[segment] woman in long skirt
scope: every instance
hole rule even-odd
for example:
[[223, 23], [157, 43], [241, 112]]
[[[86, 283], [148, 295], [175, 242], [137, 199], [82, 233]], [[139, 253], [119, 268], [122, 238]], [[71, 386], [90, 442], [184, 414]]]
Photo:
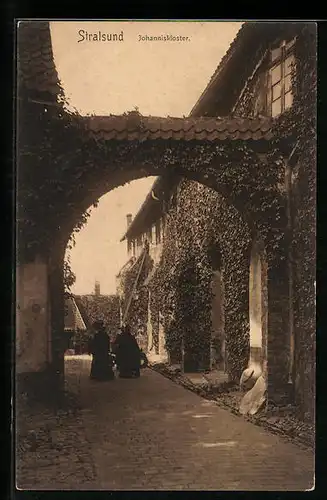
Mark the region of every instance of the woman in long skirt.
[[110, 341], [103, 324], [101, 321], [96, 321], [93, 325], [94, 331], [95, 329], [95, 334], [92, 340], [91, 345], [92, 362], [90, 376], [91, 379], [100, 380], [110, 380], [114, 379], [114, 373], [112, 367], [112, 363], [111, 358], [109, 353], [110, 349]]
[[119, 371], [119, 377], [124, 378], [138, 378], [140, 375], [140, 370], [141, 356], [140, 349], [137, 342], [135, 338], [132, 334], [129, 326], [125, 326], [122, 330], [122, 332], [117, 338], [115, 342], [115, 348], [117, 367]]

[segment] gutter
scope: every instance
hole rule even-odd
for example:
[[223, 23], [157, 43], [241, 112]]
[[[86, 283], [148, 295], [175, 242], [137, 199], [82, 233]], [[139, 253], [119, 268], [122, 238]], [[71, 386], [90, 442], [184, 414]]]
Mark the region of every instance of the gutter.
[[162, 180], [162, 176], [158, 177], [157, 177], [152, 186], [144, 201], [141, 206], [130, 225], [127, 230], [123, 236], [120, 240], [120, 242], [122, 242], [126, 239], [127, 239], [130, 234], [135, 226], [138, 222], [142, 222], [140, 220], [142, 213], [145, 213], [145, 209], [146, 209], [149, 202], [149, 201], [153, 200], [152, 196], [152, 192], [161, 184]]

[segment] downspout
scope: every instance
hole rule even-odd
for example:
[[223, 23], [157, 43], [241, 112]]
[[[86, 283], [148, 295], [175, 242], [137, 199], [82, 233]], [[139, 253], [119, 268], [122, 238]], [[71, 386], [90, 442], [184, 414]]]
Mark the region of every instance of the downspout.
[[285, 182], [287, 205], [287, 221], [288, 243], [289, 243], [288, 250], [289, 289], [289, 324], [290, 332], [290, 358], [288, 380], [288, 384], [293, 384], [295, 379], [295, 345], [294, 322], [294, 306], [293, 302], [294, 298], [293, 290], [294, 286], [293, 251], [292, 236], [293, 236], [292, 205], [292, 169], [290, 162], [298, 146], [299, 142], [298, 140], [291, 153], [286, 161], [285, 168]]

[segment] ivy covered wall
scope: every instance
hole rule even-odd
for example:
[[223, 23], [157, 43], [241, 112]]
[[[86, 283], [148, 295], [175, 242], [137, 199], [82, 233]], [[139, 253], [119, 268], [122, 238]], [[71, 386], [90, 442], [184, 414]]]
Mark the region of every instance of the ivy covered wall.
[[[214, 191], [212, 204], [208, 200], [210, 188], [198, 188], [191, 180], [181, 185], [178, 208], [169, 215], [170, 233], [163, 252], [163, 259], [151, 284], [153, 317], [157, 317], [155, 309], [168, 312], [164, 315], [167, 328], [167, 345], [177, 346], [181, 324], [187, 325], [182, 336], [185, 351], [197, 350], [197, 356], [189, 363], [205, 369], [208, 350], [209, 259], [204, 245], [220, 244], [225, 286], [225, 310], [229, 310], [225, 325], [227, 342], [229, 346], [227, 367], [232, 377], [236, 377], [248, 356], [248, 277], [244, 278], [244, 287], [228, 281], [248, 272], [248, 250], [253, 233], [257, 232], [264, 243], [268, 264], [268, 349], [271, 380], [284, 386], [289, 354], [288, 340], [289, 324], [289, 282], [292, 274], [295, 341], [296, 345], [297, 399], [307, 414], [312, 410], [314, 378], [315, 296], [314, 288], [315, 270], [315, 169], [316, 29], [314, 24], [297, 23], [296, 70], [294, 85], [297, 92], [292, 108], [275, 121], [273, 141], [229, 140], [219, 142], [158, 140], [141, 143], [128, 141], [120, 142], [90, 139], [77, 116], [69, 113], [55, 103], [45, 105], [50, 96], [33, 95], [24, 88], [20, 88], [19, 172], [21, 187], [18, 202], [19, 256], [23, 261], [33, 259], [36, 254], [51, 256], [51, 309], [53, 313], [52, 327], [59, 335], [63, 328], [61, 317], [63, 292], [61, 267], [66, 243], [74, 227], [78, 230], [87, 220], [86, 209], [101, 195], [118, 185], [143, 175], [161, 175], [169, 172], [207, 184], [226, 196], [239, 211], [233, 209]], [[258, 87], [255, 75], [245, 90], [237, 112], [251, 115], [255, 105], [251, 88]], [[285, 176], [287, 163], [291, 164], [293, 181], [291, 225], [289, 220]], [[214, 229], [209, 206], [216, 212], [221, 202], [227, 204], [220, 209], [221, 218]], [[266, 47], [258, 47], [257, 54], [263, 54]], [[210, 218], [208, 234], [204, 230]], [[295, 146], [297, 151], [289, 158]], [[184, 226], [190, 230], [185, 235]]]
[[292, 118], [292, 126], [297, 130], [298, 138], [292, 164], [292, 205], [291, 209], [292, 225], [292, 251], [291, 255], [293, 272], [293, 298], [295, 343], [296, 401], [304, 418], [314, 419], [315, 393], [315, 350], [316, 322], [315, 307], [316, 253], [316, 122], [317, 96], [316, 90], [317, 76], [316, 68], [317, 46], [316, 25], [312, 23], [303, 27], [302, 34], [296, 49], [296, 61], [300, 71], [301, 78], [297, 78], [298, 97]]
[[[218, 184], [232, 186], [231, 192], [243, 201], [244, 210], [236, 210], [221, 194], [197, 182], [184, 180], [179, 186], [178, 203], [168, 214], [162, 259], [151, 282], [151, 304], [154, 318], [159, 310], [164, 314], [167, 347], [175, 361], [183, 359], [194, 369], [208, 369], [210, 326], [210, 282], [212, 270], [208, 249], [216, 245], [221, 253], [225, 296], [225, 324], [227, 369], [231, 377], [236, 380], [243, 368], [247, 365], [249, 353], [248, 279], [251, 242], [257, 237], [263, 242], [267, 263], [268, 337], [267, 341], [269, 393], [288, 391], [289, 369], [292, 354], [290, 334], [293, 327], [295, 340], [295, 360], [291, 390], [302, 415], [312, 419], [314, 398], [315, 348], [315, 162], [316, 151], [315, 134], [316, 84], [316, 29], [314, 24], [296, 25], [294, 33], [297, 37], [295, 47], [296, 71], [293, 75], [294, 102], [292, 107], [275, 120], [276, 134], [268, 154], [258, 158], [236, 144], [229, 154], [229, 160], [217, 174], [219, 178]], [[261, 109], [256, 94], [263, 76], [255, 70], [248, 81], [235, 110], [236, 114], [250, 116]], [[246, 212], [251, 214], [253, 224], [249, 227]], [[291, 169], [291, 188], [287, 180], [287, 171]], [[268, 46], [263, 46], [260, 53], [262, 58]], [[207, 160], [202, 158], [203, 164], [211, 161], [207, 155]]]
[[[251, 240], [250, 229], [235, 208], [230, 205], [215, 191], [196, 182], [184, 180], [179, 184], [177, 205], [167, 213], [164, 244], [161, 259], [149, 283], [151, 315], [154, 341], [157, 342], [159, 312], [163, 315], [166, 338], [166, 347], [173, 361], [184, 361], [185, 371], [205, 370], [209, 369], [210, 359], [211, 315], [211, 283], [214, 267], [211, 257], [212, 249], [218, 249], [222, 256], [222, 270], [224, 278], [225, 298], [225, 331], [227, 360], [227, 369], [232, 379], [237, 380], [240, 374], [247, 364], [249, 353], [249, 316], [248, 312], [249, 248]], [[143, 314], [147, 309], [148, 291], [143, 291], [142, 302]], [[143, 315], [137, 309], [133, 321]], [[130, 318], [134, 317], [131, 310]], [[130, 277], [130, 283], [134, 280]]]
[[[292, 79], [294, 96], [293, 107], [276, 119], [276, 128], [277, 134], [273, 144], [275, 152], [283, 150], [285, 159], [281, 174], [281, 190], [288, 191], [289, 197], [289, 219], [285, 232], [286, 252], [280, 244], [275, 256], [281, 261], [286, 258], [288, 262], [287, 277], [289, 284], [289, 293], [284, 302], [289, 314], [288, 331], [293, 330], [294, 338], [294, 361], [291, 376], [293, 383], [293, 397], [303, 418], [313, 419], [314, 413], [315, 387], [315, 262], [316, 253], [315, 240], [316, 212], [316, 106], [317, 94], [316, 90], [317, 80], [316, 66], [317, 50], [317, 36], [315, 23], [303, 23], [301, 27], [297, 26], [293, 33], [297, 38], [294, 46], [295, 64]], [[258, 73], [249, 80], [243, 96], [235, 110], [239, 115], [248, 116], [255, 107], [254, 92], [260, 77]], [[288, 355], [287, 364], [291, 354], [284, 345], [284, 351]], [[283, 351], [283, 343], [277, 347], [279, 351]], [[289, 174], [291, 181], [287, 180]]]
[[103, 322], [108, 334], [115, 336], [120, 325], [119, 304], [119, 298], [115, 295], [77, 295], [75, 299], [88, 329], [92, 329], [92, 324], [96, 321], [103, 321]]
[[[133, 333], [137, 333], [138, 330], [142, 329], [142, 331], [146, 332], [148, 317], [148, 291], [147, 287], [142, 286], [146, 278], [150, 272], [154, 263], [147, 252], [143, 261], [144, 252], [140, 256], [131, 268], [123, 272], [120, 279], [120, 287], [122, 291], [120, 298], [120, 306], [123, 319], [124, 318], [124, 322], [129, 324]], [[137, 286], [134, 288], [135, 283], [137, 280]], [[126, 311], [128, 312], [125, 318], [124, 316]]]

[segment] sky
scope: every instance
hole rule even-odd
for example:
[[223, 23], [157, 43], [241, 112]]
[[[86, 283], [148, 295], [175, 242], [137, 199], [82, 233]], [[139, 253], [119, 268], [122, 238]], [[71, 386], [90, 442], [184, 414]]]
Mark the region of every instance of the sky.
[[[76, 109], [81, 115], [94, 114], [98, 115], [119, 114], [138, 108], [141, 115], [186, 117], [202, 93], [241, 26], [240, 22], [195, 22], [83, 21], [53, 21], [50, 25], [55, 64], [70, 107]], [[148, 177], [118, 188], [101, 197], [98, 207], [92, 210], [88, 223], [76, 236], [76, 245], [70, 252], [71, 267], [77, 278], [71, 292], [78, 294], [93, 293], [95, 280], [99, 280], [102, 295], [116, 292], [115, 276], [127, 260], [126, 242], [118, 242], [126, 229], [126, 213], [135, 215], [154, 181], [154, 177]], [[123, 41], [77, 41], [100, 31], [104, 34], [123, 33]], [[189, 37], [186, 41], [177, 42], [165, 41], [144, 41], [143, 37], [169, 35]]]

